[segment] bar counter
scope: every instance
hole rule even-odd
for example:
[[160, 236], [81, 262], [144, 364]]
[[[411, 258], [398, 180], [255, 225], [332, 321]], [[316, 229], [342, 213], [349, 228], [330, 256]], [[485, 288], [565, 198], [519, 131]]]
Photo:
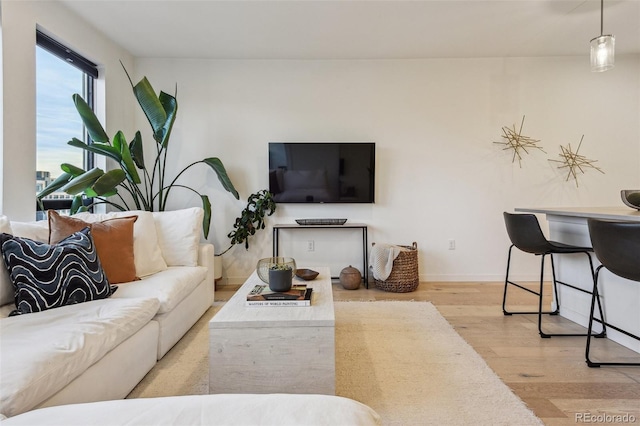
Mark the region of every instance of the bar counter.
[[537, 213], [556, 216], [565, 217], [581, 218], [585, 220], [589, 218], [609, 220], [622, 220], [640, 222], [640, 210], [635, 210], [628, 207], [559, 207], [555, 208], [516, 208], [515, 211], [520, 212]]
[[[619, 207], [568, 207], [540, 208], [515, 208], [516, 212], [545, 214], [549, 227], [549, 239], [569, 244], [591, 246], [587, 222], [588, 218], [640, 222], [640, 211], [624, 206]], [[640, 283], [618, 277], [607, 271], [600, 273], [599, 287], [604, 310], [607, 321], [635, 335], [640, 335]], [[591, 292], [593, 279], [589, 276], [584, 256], [564, 255], [554, 257], [557, 279], [571, 283]], [[591, 296], [565, 286], [559, 286], [560, 315], [586, 327], [588, 323]], [[635, 351], [640, 353], [640, 342], [613, 330], [607, 330], [607, 337]], [[600, 264], [594, 255], [594, 268]]]

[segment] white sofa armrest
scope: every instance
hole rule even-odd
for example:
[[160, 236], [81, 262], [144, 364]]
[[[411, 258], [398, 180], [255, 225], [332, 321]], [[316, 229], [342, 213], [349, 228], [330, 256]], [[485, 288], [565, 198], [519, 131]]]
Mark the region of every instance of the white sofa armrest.
[[198, 253], [198, 266], [202, 266], [207, 267], [207, 272], [206, 279], [208, 283], [210, 283], [212, 292], [214, 291], [215, 283], [214, 256], [214, 248], [213, 244], [209, 243], [200, 243]]

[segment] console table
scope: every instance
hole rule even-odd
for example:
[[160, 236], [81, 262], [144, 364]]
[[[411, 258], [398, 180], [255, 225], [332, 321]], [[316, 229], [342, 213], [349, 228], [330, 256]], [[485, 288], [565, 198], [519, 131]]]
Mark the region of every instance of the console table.
[[292, 230], [309, 229], [361, 229], [362, 233], [362, 246], [363, 268], [363, 278], [366, 289], [368, 287], [368, 258], [367, 254], [368, 238], [368, 227], [366, 224], [354, 223], [350, 223], [346, 223], [341, 225], [310, 225], [288, 224], [277, 224], [273, 225], [273, 256], [275, 257], [279, 256], [279, 231], [282, 229]]

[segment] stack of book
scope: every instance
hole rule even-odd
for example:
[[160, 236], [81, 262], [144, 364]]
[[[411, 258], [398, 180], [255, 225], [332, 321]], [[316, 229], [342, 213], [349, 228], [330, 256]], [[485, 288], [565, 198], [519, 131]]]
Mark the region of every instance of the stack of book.
[[272, 292], [267, 285], [256, 285], [247, 296], [246, 306], [310, 306], [313, 288], [309, 287], [305, 284], [294, 284], [290, 290], [286, 292]]

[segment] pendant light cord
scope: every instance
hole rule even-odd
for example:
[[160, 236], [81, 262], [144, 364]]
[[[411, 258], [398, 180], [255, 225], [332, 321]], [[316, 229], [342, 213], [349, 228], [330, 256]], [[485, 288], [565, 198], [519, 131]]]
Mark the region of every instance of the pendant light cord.
[[604, 33], [603, 32], [603, 6], [604, 0], [601, 0], [601, 37]]

